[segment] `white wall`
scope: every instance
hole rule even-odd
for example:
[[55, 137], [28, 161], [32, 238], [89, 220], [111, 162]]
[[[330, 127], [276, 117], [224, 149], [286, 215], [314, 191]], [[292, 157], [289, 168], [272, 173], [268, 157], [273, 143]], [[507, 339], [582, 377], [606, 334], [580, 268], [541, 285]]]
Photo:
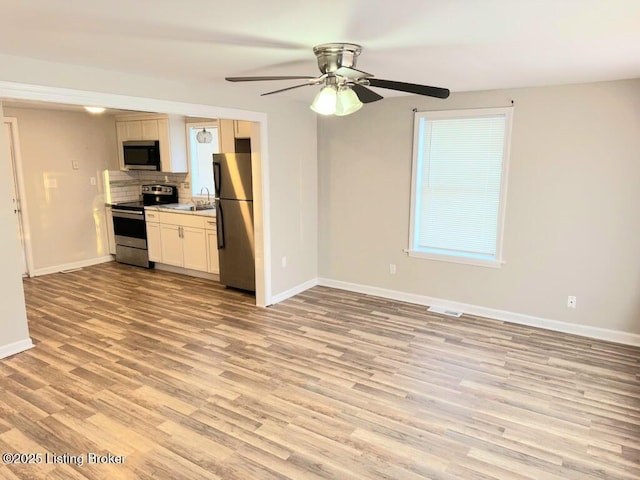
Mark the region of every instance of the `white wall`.
[[[273, 264], [270, 281], [272, 295], [277, 296], [317, 277], [317, 175], [316, 116], [309, 109], [307, 103], [289, 101], [277, 96], [261, 97], [246, 93], [242, 86], [225, 83], [188, 84], [153, 78], [130, 75], [88, 67], [74, 66], [0, 54], [0, 81], [5, 81], [141, 97], [231, 108], [265, 113], [267, 118], [267, 135], [265, 139], [269, 155], [269, 216], [271, 221], [269, 257], [278, 259], [284, 255], [288, 257], [287, 267], [282, 267], [279, 261]], [[0, 238], [14, 234], [13, 226], [0, 224]], [[8, 199], [6, 209], [11, 205]]]
[[[413, 96], [390, 98], [368, 105], [352, 116], [319, 120], [319, 201], [320, 277], [461, 303], [573, 324], [639, 334], [640, 326], [640, 80], [568, 86], [454, 94], [446, 101]], [[409, 210], [414, 106], [420, 110], [505, 106], [515, 102], [504, 246], [506, 263], [501, 269], [484, 268], [408, 257], [402, 250], [408, 246]], [[567, 295], [577, 295], [577, 309], [566, 308]], [[389, 263], [397, 263], [397, 275], [389, 275]]]
[[[20, 250], [19, 239], [16, 233], [16, 220], [12, 206], [13, 195], [11, 185], [12, 177], [11, 160], [8, 156], [8, 149], [7, 140], [4, 135], [0, 135], [0, 233], [0, 273], [0, 288], [2, 292], [2, 300], [0, 304], [0, 358], [10, 355], [29, 347], [31, 343], [28, 334], [23, 287], [21, 277]], [[0, 102], [0, 118], [3, 117], [2, 105]]]
[[[17, 118], [20, 137], [20, 144], [29, 228], [31, 239], [34, 273], [56, 267], [96, 259], [109, 254], [106, 234], [105, 201], [105, 187], [103, 183], [103, 170], [117, 168], [115, 120], [112, 116], [96, 115], [81, 112], [5, 107], [5, 116]], [[96, 186], [90, 185], [90, 177], [96, 178]], [[73, 161], [78, 163], [78, 169], [73, 169]]]

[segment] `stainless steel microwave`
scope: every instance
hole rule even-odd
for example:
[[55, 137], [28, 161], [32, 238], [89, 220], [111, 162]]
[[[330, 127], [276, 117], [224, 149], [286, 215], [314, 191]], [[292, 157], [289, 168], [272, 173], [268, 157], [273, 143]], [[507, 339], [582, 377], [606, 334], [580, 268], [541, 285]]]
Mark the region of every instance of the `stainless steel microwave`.
[[160, 154], [159, 141], [123, 141], [123, 155], [125, 168], [131, 170], [160, 170]]

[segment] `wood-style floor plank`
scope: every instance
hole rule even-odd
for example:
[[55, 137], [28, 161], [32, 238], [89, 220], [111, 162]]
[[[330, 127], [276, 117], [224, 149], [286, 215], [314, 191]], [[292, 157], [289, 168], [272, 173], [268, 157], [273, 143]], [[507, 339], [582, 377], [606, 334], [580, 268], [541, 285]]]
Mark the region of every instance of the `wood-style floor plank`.
[[0, 479], [275, 480], [368, 479], [403, 480], [591, 480], [640, 478], [640, 349], [622, 345], [468, 316], [457, 319], [431, 314], [423, 307], [319, 286], [268, 309], [256, 308], [252, 296], [203, 279], [109, 263], [73, 272], [26, 279], [24, 284], [33, 349], [0, 361], [0, 451], [80, 456], [86, 460], [89, 452], [125, 456], [123, 464], [0, 464]]

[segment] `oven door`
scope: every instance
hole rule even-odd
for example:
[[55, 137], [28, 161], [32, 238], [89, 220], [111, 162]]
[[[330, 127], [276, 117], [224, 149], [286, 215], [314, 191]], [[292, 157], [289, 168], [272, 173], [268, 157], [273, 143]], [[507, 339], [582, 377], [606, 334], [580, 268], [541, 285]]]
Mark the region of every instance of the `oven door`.
[[119, 245], [145, 249], [147, 248], [146, 235], [146, 229], [144, 215], [144, 211], [120, 210], [113, 206], [112, 213], [116, 246]]

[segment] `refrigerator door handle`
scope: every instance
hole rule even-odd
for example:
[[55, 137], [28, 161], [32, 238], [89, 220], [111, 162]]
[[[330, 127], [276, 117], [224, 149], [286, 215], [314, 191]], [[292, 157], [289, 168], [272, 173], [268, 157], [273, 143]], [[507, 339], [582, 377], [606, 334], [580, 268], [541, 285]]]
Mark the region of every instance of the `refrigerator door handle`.
[[217, 202], [216, 209], [216, 219], [217, 247], [219, 250], [225, 248], [224, 229], [224, 224], [223, 213], [222, 209], [221, 202]]
[[220, 186], [221, 180], [221, 163], [214, 160], [213, 163], [214, 185], [215, 197], [220, 197], [221, 185]]

